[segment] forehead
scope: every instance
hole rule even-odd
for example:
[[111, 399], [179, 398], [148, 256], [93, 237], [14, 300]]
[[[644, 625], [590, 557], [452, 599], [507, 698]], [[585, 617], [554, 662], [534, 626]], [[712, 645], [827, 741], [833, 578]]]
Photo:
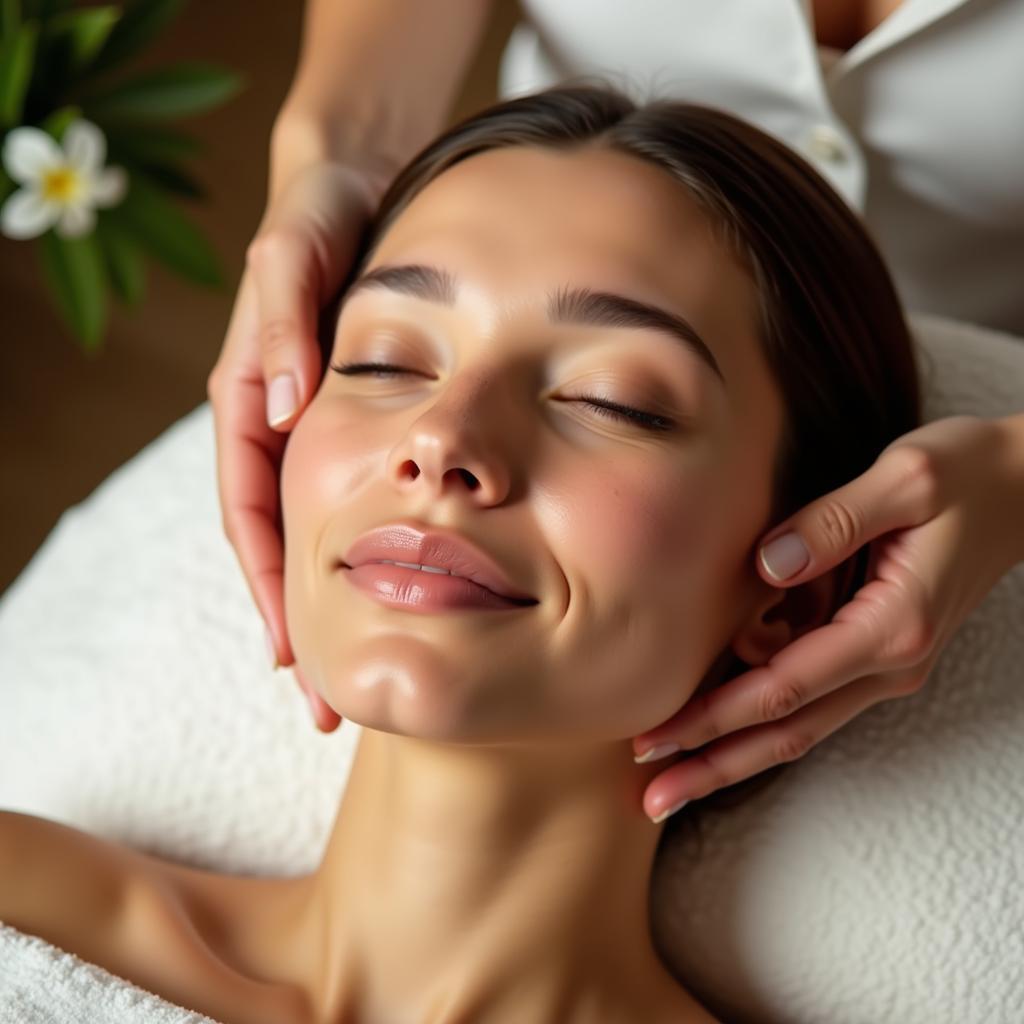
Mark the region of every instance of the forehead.
[[542, 316], [546, 297], [555, 287], [575, 286], [627, 296], [683, 317], [708, 343], [728, 379], [728, 363], [739, 363], [733, 373], [745, 377], [759, 360], [748, 358], [756, 336], [757, 304], [753, 280], [734, 257], [700, 204], [667, 171], [629, 154], [591, 146], [568, 151], [523, 146], [499, 148], [474, 155], [441, 173], [415, 196], [380, 239], [364, 274], [383, 266], [416, 263], [442, 267], [458, 280], [458, 302], [462, 315], [471, 314], [484, 329], [518, 317]]
[[563, 152], [529, 145], [490, 150], [468, 158], [441, 173], [413, 198], [379, 242], [370, 267], [408, 257], [413, 248], [426, 258], [443, 246], [452, 258], [465, 257], [459, 269], [508, 295], [515, 285], [532, 285], [575, 277], [595, 288], [632, 286], [647, 297], [677, 302], [688, 316], [721, 297], [735, 310], [737, 303], [752, 297], [752, 282], [718, 237], [712, 222], [696, 200], [664, 170], [629, 154], [593, 147]]

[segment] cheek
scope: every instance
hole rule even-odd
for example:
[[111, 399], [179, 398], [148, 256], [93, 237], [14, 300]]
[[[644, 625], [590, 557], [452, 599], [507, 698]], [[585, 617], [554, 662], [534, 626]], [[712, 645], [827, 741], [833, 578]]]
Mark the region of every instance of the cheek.
[[323, 507], [322, 498], [318, 497], [318, 469], [315, 453], [318, 448], [315, 415], [311, 406], [301, 417], [288, 436], [280, 470], [280, 493], [284, 548], [284, 611], [289, 640], [296, 663], [306, 667], [311, 644], [308, 632], [311, 622], [309, 592], [316, 578], [316, 554], [308, 550], [316, 535], [317, 509]]
[[325, 587], [330, 587], [333, 559], [340, 556], [361, 529], [358, 519], [346, 514], [346, 508], [355, 504], [369, 474], [364, 442], [355, 426], [338, 421], [337, 411], [315, 397], [288, 436], [280, 472], [280, 493], [284, 543], [284, 591], [286, 623], [293, 652], [298, 662], [312, 673], [314, 656], [321, 643], [316, 634], [323, 612]]
[[652, 453], [650, 458], [638, 458], [636, 450], [622, 453], [622, 459], [603, 458], [600, 468], [577, 465], [552, 474], [544, 498], [547, 541], [566, 575], [570, 596], [569, 607], [551, 652], [556, 662], [556, 676], [569, 681], [559, 692], [566, 702], [565, 715], [582, 726], [581, 717], [608, 738], [624, 738], [657, 726], [682, 706], [724, 644], [720, 601], [709, 599], [716, 586], [716, 563], [727, 527], [721, 464], [710, 443], [681, 451]]
[[379, 466], [372, 439], [365, 437], [365, 420], [345, 411], [339, 406], [319, 396], [314, 399], [290, 433], [281, 466], [281, 497], [287, 555], [289, 540], [297, 551], [312, 543], [311, 530], [322, 530], [344, 512], [346, 505], [356, 505], [359, 495], [371, 481], [374, 468]]
[[323, 431], [319, 427], [315, 411], [310, 409], [300, 419], [290, 432], [282, 460], [280, 475], [280, 493], [286, 560], [298, 561], [301, 557], [305, 541], [309, 536], [310, 521], [317, 507], [322, 507], [324, 498], [322, 493], [325, 450]]
[[711, 459], [687, 454], [674, 457], [660, 453], [649, 460], [636, 458], [634, 453], [617, 464], [609, 460], [598, 469], [587, 469], [564, 477], [569, 484], [558, 503], [562, 509], [560, 546], [566, 560], [588, 580], [600, 579], [610, 590], [634, 592], [638, 584], [659, 589], [674, 578], [665, 570], [674, 565], [692, 572], [707, 546], [708, 532], [717, 520], [715, 467]]

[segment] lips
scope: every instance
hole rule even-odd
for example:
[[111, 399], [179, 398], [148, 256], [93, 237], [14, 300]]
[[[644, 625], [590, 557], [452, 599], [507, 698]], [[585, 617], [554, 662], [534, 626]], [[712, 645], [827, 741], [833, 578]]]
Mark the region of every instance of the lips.
[[435, 527], [425, 530], [409, 523], [397, 522], [367, 532], [356, 540], [344, 557], [343, 566], [347, 568], [385, 560], [413, 563], [446, 569], [506, 599], [527, 604], [537, 604], [537, 600], [513, 584], [504, 569], [484, 550], [456, 532]]

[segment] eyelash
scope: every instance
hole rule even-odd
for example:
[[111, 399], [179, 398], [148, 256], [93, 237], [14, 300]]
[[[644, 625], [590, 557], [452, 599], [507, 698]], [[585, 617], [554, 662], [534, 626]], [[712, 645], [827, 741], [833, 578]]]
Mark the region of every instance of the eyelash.
[[[626, 406], [589, 396], [581, 396], [578, 400], [590, 406], [600, 415], [616, 420], [629, 422], [651, 431], [662, 432], [671, 430], [675, 425], [672, 420]], [[342, 375], [356, 375], [369, 371], [377, 375], [393, 375], [397, 373], [412, 372], [391, 364], [376, 362], [330, 364], [331, 369]]]

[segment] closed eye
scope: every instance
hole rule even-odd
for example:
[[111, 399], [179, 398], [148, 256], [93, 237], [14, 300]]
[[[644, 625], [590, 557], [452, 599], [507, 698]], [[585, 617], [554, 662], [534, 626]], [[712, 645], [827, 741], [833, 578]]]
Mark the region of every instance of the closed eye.
[[[575, 399], [591, 407], [599, 415], [619, 421], [624, 421], [636, 424], [645, 429], [657, 432], [669, 431], [676, 425], [671, 419], [592, 396], [585, 395]], [[376, 376], [385, 378], [412, 371], [392, 364], [377, 362], [350, 363], [330, 364], [330, 368], [341, 375], [357, 375], [369, 372]]]

